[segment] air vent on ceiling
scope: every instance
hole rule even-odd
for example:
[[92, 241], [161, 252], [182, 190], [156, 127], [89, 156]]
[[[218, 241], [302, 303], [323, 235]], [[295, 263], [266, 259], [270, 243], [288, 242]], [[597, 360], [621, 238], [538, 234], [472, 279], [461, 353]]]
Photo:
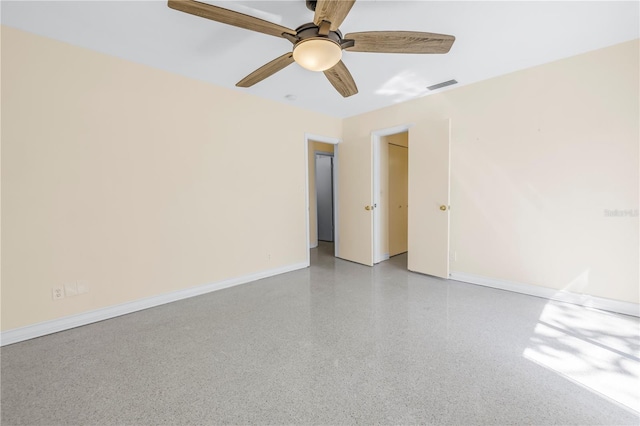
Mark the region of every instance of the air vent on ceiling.
[[427, 87], [428, 90], [435, 90], [458, 83], [455, 79], [454, 79], [447, 81], [437, 84]]

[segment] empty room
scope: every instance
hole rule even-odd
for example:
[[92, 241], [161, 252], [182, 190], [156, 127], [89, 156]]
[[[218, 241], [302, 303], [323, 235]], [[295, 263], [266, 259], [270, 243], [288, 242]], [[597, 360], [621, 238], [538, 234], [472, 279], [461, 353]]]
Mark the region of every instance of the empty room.
[[0, 424], [5, 425], [134, 425], [229, 424], [639, 425], [640, 413], [640, 1], [385, 1], [371, 0], [191, 1], [0, 1], [1, 272], [0, 301]]

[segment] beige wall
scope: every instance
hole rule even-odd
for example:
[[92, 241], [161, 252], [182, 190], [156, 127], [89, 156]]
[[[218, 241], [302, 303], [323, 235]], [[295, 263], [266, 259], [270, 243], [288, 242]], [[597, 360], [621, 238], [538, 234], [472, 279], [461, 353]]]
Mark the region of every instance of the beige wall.
[[416, 129], [430, 119], [451, 118], [451, 249], [457, 253], [457, 261], [450, 266], [452, 271], [570, 291], [635, 303], [639, 302], [638, 275], [639, 239], [638, 217], [606, 217], [605, 210], [638, 210], [639, 118], [639, 41], [635, 40], [390, 107], [344, 120], [340, 159], [341, 177], [348, 173], [340, 183], [340, 252], [343, 257], [363, 263], [371, 262], [370, 215], [361, 207], [370, 203], [371, 160], [371, 131], [412, 123]]
[[[2, 330], [9, 329], [256, 272], [304, 262], [307, 255], [305, 232], [304, 132], [340, 138], [340, 256], [364, 263], [371, 260], [370, 213], [363, 208], [371, 202], [371, 131], [436, 118], [452, 119], [451, 248], [458, 253], [451, 270], [638, 303], [638, 217], [605, 217], [605, 210], [638, 209], [638, 50], [637, 40], [347, 119], [340, 120], [210, 85], [2, 26], [2, 188]], [[83, 279], [90, 291], [84, 295], [51, 301], [51, 287]]]
[[407, 251], [408, 239], [408, 140], [408, 133], [404, 132], [404, 140], [402, 145], [392, 143], [388, 144], [389, 160], [389, 218], [388, 222], [389, 244], [389, 255], [394, 256]]
[[[339, 138], [341, 120], [164, 72], [2, 26], [2, 330], [9, 329], [160, 294], [307, 261], [304, 132]], [[86, 294], [52, 302], [51, 287], [78, 280], [85, 280], [90, 292]]]
[[334, 145], [320, 142], [310, 141], [308, 151], [309, 173], [309, 243], [310, 247], [315, 247], [318, 245], [317, 232], [317, 203], [315, 179], [315, 152], [334, 152]]

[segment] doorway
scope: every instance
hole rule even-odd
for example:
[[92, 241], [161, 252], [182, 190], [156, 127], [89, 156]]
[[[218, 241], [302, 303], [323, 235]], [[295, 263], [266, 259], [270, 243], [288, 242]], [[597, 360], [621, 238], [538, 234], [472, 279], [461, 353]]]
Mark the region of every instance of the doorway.
[[334, 158], [333, 153], [315, 151], [315, 189], [316, 199], [317, 237], [318, 241], [334, 242], [334, 203], [333, 178]]
[[[409, 129], [412, 125], [404, 125], [378, 131], [372, 133], [373, 155], [373, 183], [372, 188], [373, 210], [372, 233], [373, 237], [372, 252], [373, 263], [377, 264], [390, 258], [392, 252], [397, 255], [408, 251], [408, 169]], [[390, 163], [390, 152], [403, 158], [394, 158], [393, 164]], [[392, 190], [390, 184], [394, 186], [392, 196]], [[398, 160], [405, 163], [397, 164]], [[391, 172], [391, 166], [395, 169]]]
[[408, 132], [404, 132], [398, 134], [385, 137], [382, 141], [387, 143], [388, 156], [388, 168], [387, 179], [388, 195], [387, 199], [388, 213], [387, 218], [388, 240], [388, 255], [391, 257], [408, 252], [408, 159], [409, 155]]
[[[333, 242], [332, 252], [335, 257], [339, 257], [339, 244], [340, 240], [338, 206], [339, 172], [339, 145], [340, 139], [310, 134], [305, 134], [304, 142], [305, 146], [306, 180], [305, 190], [306, 200], [306, 237], [307, 267], [311, 262], [310, 249], [318, 247], [318, 215], [316, 177], [316, 153], [325, 158], [320, 159], [321, 166], [325, 172], [329, 169], [330, 185], [322, 187], [321, 199], [326, 200], [326, 194], [330, 194], [330, 205], [327, 209], [326, 203], [323, 204], [321, 215], [324, 220], [329, 216], [328, 226], [323, 219], [322, 238], [331, 238]], [[328, 232], [329, 236], [325, 233], [327, 229], [333, 229]]]
[[373, 216], [371, 222], [371, 258], [374, 264], [388, 259], [390, 254], [388, 247], [388, 211], [383, 210], [388, 205], [384, 198], [389, 196], [383, 192], [383, 152], [383, 146], [389, 146], [387, 136], [403, 133], [407, 134], [408, 179], [407, 220], [407, 236], [408, 270], [447, 279], [449, 275], [450, 167], [450, 152], [451, 122], [449, 118], [437, 120], [422, 120], [417, 126], [405, 125], [372, 132], [372, 198]]
[[408, 158], [409, 154], [408, 131], [396, 133], [379, 137], [379, 147], [376, 158], [379, 166], [378, 171], [377, 200], [374, 204], [374, 220], [378, 229], [374, 259], [375, 264], [408, 251]]

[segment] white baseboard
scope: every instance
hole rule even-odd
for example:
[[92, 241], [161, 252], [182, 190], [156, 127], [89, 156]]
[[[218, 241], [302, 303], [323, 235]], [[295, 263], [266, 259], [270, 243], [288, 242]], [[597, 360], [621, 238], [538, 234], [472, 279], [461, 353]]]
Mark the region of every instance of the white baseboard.
[[318, 243], [314, 244], [316, 245], [310, 245], [309, 248], [312, 249], [316, 248], [318, 247]]
[[7, 345], [42, 336], [89, 324], [165, 304], [223, 289], [296, 270], [305, 268], [309, 265], [305, 262], [290, 265], [265, 271], [190, 288], [150, 297], [100, 309], [18, 328], [5, 331], [0, 334], [0, 346]]
[[633, 316], [640, 317], [640, 305], [634, 303], [615, 300], [571, 292], [533, 285], [512, 282], [496, 279], [478, 276], [460, 272], [451, 272], [450, 279], [467, 283], [485, 286], [549, 299], [583, 306]]

